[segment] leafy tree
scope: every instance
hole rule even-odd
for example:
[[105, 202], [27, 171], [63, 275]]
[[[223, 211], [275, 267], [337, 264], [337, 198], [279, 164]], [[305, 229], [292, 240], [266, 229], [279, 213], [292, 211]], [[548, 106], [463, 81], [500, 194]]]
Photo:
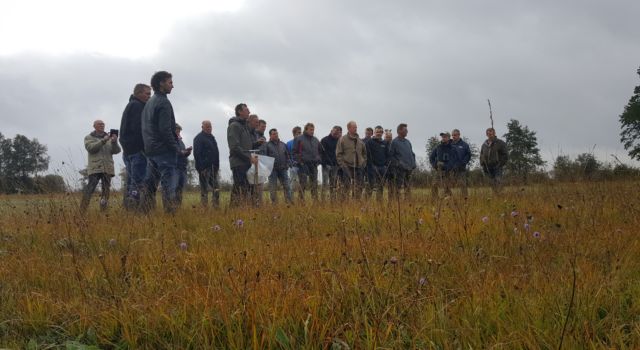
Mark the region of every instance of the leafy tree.
[[6, 160], [5, 171], [5, 176], [10, 177], [20, 177], [25, 178], [31, 175], [37, 175], [37, 173], [48, 169], [49, 159], [46, 146], [39, 143], [37, 139], [30, 140], [25, 136], [21, 135], [17, 135], [11, 142], [11, 146], [6, 148], [3, 153]]
[[513, 174], [522, 178], [526, 184], [529, 174], [533, 172], [539, 167], [545, 164], [541, 157], [537, 142], [536, 132], [529, 130], [528, 126], [522, 126], [518, 120], [511, 119], [507, 125], [508, 130], [504, 137], [507, 144], [509, 155], [509, 160], [506, 166], [508, 171]]
[[603, 164], [595, 158], [594, 154], [590, 153], [583, 153], [578, 155], [576, 159], [576, 164], [580, 172], [585, 179], [593, 179], [595, 175], [596, 175], [598, 171], [602, 170]]
[[[628, 152], [629, 156], [633, 159], [640, 160], [640, 86], [636, 86], [634, 90], [634, 94], [630, 99], [628, 103], [624, 108], [623, 113], [618, 117], [621, 124], [621, 141], [624, 147]], [[637, 72], [640, 76], [640, 67]]]

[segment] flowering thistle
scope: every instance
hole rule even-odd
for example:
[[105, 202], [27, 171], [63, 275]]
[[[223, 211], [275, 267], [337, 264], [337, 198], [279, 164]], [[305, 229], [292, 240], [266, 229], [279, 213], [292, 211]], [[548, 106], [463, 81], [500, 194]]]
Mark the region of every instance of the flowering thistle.
[[242, 219], [238, 219], [234, 222], [234, 226], [236, 226], [238, 228], [242, 228], [244, 224], [244, 221]]
[[528, 223], [524, 223], [524, 229], [525, 231], [529, 231], [530, 229], [530, 224]]
[[539, 231], [535, 231], [533, 234], [533, 237], [537, 239], [538, 239], [542, 236], [541, 235]]
[[519, 215], [518, 211], [514, 210], [511, 212], [511, 216], [513, 217], [517, 217]]
[[217, 232], [218, 231], [222, 230], [221, 229], [221, 227], [220, 226], [216, 224], [217, 225], [212, 226], [212, 230]]
[[485, 217], [481, 217], [483, 218], [481, 219], [483, 223], [487, 224], [489, 221], [489, 217], [487, 216], [483, 216]]
[[187, 250], [188, 246], [186, 242], [181, 242], [179, 245], [180, 249], [184, 251], [185, 250]]
[[425, 277], [421, 277], [418, 282], [419, 286], [423, 286], [427, 283], [427, 279]]

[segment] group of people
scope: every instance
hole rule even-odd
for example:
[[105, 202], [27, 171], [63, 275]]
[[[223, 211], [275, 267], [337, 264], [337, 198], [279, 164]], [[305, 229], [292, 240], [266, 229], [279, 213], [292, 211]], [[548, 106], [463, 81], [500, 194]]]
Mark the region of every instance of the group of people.
[[[278, 129], [271, 128], [265, 136], [267, 122], [252, 114], [245, 103], [235, 106], [235, 116], [228, 121], [227, 138], [233, 182], [230, 206], [261, 205], [263, 196], [262, 184], [251, 184], [247, 174], [251, 167], [257, 167], [259, 154], [274, 158], [273, 170], [267, 177], [271, 202], [277, 203], [278, 183], [283, 191], [285, 201], [292, 204], [294, 188], [298, 193], [300, 201], [305, 201], [305, 192], [310, 192], [311, 198], [318, 201], [318, 165], [322, 170], [321, 198], [330, 200], [369, 197], [375, 192], [377, 200], [382, 198], [385, 186], [389, 189], [389, 198], [397, 198], [402, 192], [407, 199], [411, 195], [410, 176], [416, 168], [416, 159], [411, 142], [407, 139], [408, 125], [401, 122], [396, 128], [397, 136], [393, 138], [392, 131], [379, 126], [366, 129], [364, 139], [358, 135], [356, 121], [347, 122], [345, 135], [340, 125], [333, 126], [329, 134], [320, 140], [315, 135], [315, 125], [309, 122], [302, 128], [297, 126], [292, 129], [293, 138], [286, 143], [280, 140]], [[201, 132], [194, 138], [192, 147], [186, 147], [181, 136], [182, 127], [176, 122], [171, 103], [167, 97], [173, 89], [172, 74], [161, 70], [152, 76], [151, 85], [137, 84], [124, 110], [119, 130], [113, 129], [107, 134], [104, 121], [94, 120], [94, 130], [85, 137], [85, 147], [88, 153], [87, 181], [81, 203], [81, 211], [86, 211], [95, 188], [101, 183], [100, 208], [107, 209], [111, 178], [115, 175], [112, 155], [122, 152], [126, 171], [124, 206], [128, 210], [147, 211], [155, 207], [157, 187], [161, 184], [163, 208], [166, 212], [173, 213], [182, 201], [182, 191], [187, 181], [188, 157], [193, 153], [199, 180], [201, 204], [208, 207], [210, 192], [212, 207], [220, 206], [219, 165], [219, 152], [217, 142], [212, 133], [212, 123], [208, 120], [202, 121]], [[440, 181], [434, 181], [434, 195], [437, 195], [437, 186], [442, 186], [447, 194], [451, 194], [451, 187], [460, 181], [463, 195], [467, 196], [467, 170], [471, 155], [469, 146], [461, 139], [459, 130], [454, 129], [451, 136], [448, 132], [441, 133], [441, 142], [428, 157]], [[495, 130], [490, 128], [481, 149], [480, 162], [484, 171], [493, 181], [494, 189], [498, 190], [503, 167], [507, 160], [506, 144], [495, 136]]]

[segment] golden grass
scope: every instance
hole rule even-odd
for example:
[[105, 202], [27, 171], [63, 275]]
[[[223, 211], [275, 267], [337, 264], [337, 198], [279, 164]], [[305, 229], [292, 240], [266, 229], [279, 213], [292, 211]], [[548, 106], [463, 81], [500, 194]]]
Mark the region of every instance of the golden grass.
[[99, 213], [94, 205], [85, 219], [78, 215], [76, 197], [4, 197], [0, 205], [0, 346], [21, 348], [94, 345], [103, 348], [186, 349], [215, 348], [246, 349], [282, 348], [286, 349], [461, 348], [557, 348], [567, 319], [563, 348], [640, 348], [640, 202], [638, 182], [576, 184], [508, 189], [502, 196], [491, 198], [486, 190], [475, 191], [467, 201], [458, 197], [434, 201], [417, 191], [413, 201], [277, 206], [265, 205], [262, 209], [206, 210], [197, 207], [194, 193], [175, 217], [157, 213], [147, 216], [133, 216], [113, 207], [108, 214]]

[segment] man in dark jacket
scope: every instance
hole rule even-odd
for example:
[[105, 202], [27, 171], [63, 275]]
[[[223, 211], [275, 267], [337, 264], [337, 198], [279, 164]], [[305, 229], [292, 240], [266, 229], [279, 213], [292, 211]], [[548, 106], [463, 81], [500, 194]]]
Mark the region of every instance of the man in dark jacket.
[[508, 160], [508, 155], [507, 146], [505, 142], [497, 138], [494, 128], [488, 128], [486, 131], [487, 140], [482, 145], [480, 155], [480, 164], [485, 175], [489, 177], [494, 193], [499, 193], [501, 189], [501, 180], [503, 172], [503, 168], [506, 164]]
[[304, 201], [304, 193], [308, 187], [308, 182], [310, 182], [311, 195], [314, 200], [318, 200], [318, 172], [317, 168], [321, 161], [320, 152], [320, 142], [314, 135], [315, 126], [311, 123], [306, 123], [303, 134], [296, 138], [293, 147], [294, 153], [294, 157], [299, 168], [298, 172], [300, 184], [299, 196], [301, 201]]
[[465, 198], [468, 197], [468, 181], [467, 168], [471, 158], [470, 146], [461, 138], [459, 129], [453, 129], [452, 132], [452, 147], [456, 150], [458, 157], [458, 162], [454, 169], [454, 177], [455, 183], [460, 183], [461, 189], [462, 194]]
[[432, 194], [433, 198], [438, 198], [438, 185], [443, 186], [445, 195], [452, 195], [451, 188], [453, 173], [459, 162], [457, 152], [451, 143], [449, 132], [444, 132], [439, 134], [442, 138], [440, 144], [433, 149], [429, 157], [430, 163], [437, 175], [436, 180], [432, 185]]
[[246, 104], [242, 103], [235, 106], [235, 116], [229, 120], [229, 125], [227, 131], [227, 139], [230, 153], [229, 158], [233, 179], [233, 184], [230, 202], [231, 206], [249, 205], [250, 185], [247, 178], [247, 172], [252, 165], [257, 163], [257, 157], [251, 154], [253, 143], [252, 133], [246, 122], [249, 117], [250, 113], [249, 109]]
[[123, 112], [120, 127], [120, 142], [123, 152], [123, 159], [126, 170], [126, 175], [125, 194], [123, 197], [123, 204], [126, 210], [130, 210], [138, 207], [140, 200], [140, 195], [143, 191], [147, 165], [147, 159], [144, 153], [144, 144], [142, 135], [141, 124], [142, 112], [145, 105], [151, 95], [151, 89], [148, 85], [142, 84], [137, 84], [134, 88], [133, 94], [130, 96], [129, 101]]
[[288, 174], [290, 155], [286, 144], [280, 141], [277, 129], [273, 128], [269, 132], [270, 141], [262, 145], [261, 150], [261, 154], [274, 158], [274, 163], [272, 172], [269, 177], [269, 182], [270, 198], [273, 204], [277, 204], [277, 181], [280, 181], [284, 191], [284, 196], [287, 203], [292, 203], [292, 191]]
[[376, 199], [381, 201], [383, 194], [383, 190], [387, 175], [387, 172], [389, 165], [388, 157], [389, 145], [383, 138], [384, 129], [380, 126], [376, 126], [373, 136], [366, 142], [367, 154], [367, 175], [368, 179], [367, 196], [370, 197], [374, 188], [376, 189]]
[[406, 123], [400, 123], [397, 128], [397, 137], [391, 142], [389, 150], [389, 156], [393, 169], [395, 180], [390, 192], [391, 198], [398, 197], [403, 188], [405, 200], [410, 199], [411, 195], [410, 177], [412, 172], [417, 167], [416, 163], [415, 154], [412, 149], [412, 146], [410, 142], [406, 137], [408, 133], [408, 128]]
[[212, 205], [215, 209], [219, 207], [219, 151], [215, 137], [212, 134], [212, 123], [208, 120], [204, 120], [201, 127], [202, 131], [195, 137], [193, 142], [194, 152], [195, 166], [199, 179], [201, 205], [207, 208], [208, 202], [208, 193], [210, 188], [212, 193]]
[[335, 201], [337, 194], [337, 185], [339, 177], [339, 167], [336, 158], [336, 150], [337, 144], [342, 134], [342, 128], [339, 126], [334, 126], [331, 130], [330, 134], [321, 139], [321, 149], [322, 179], [322, 186], [321, 197], [325, 201], [327, 189], [329, 192], [329, 197], [331, 201]]
[[182, 196], [184, 188], [187, 183], [187, 176], [188, 158], [190, 155], [192, 150], [192, 146], [187, 148], [184, 143], [181, 135], [182, 127], [178, 124], [176, 124], [176, 137], [178, 145], [177, 162], [177, 173], [176, 200], [176, 204], [178, 207], [181, 206], [183, 196]]
[[171, 103], [166, 96], [173, 90], [172, 75], [165, 71], [158, 71], [151, 77], [151, 84], [154, 94], [145, 105], [142, 114], [142, 131], [145, 153], [148, 159], [148, 165], [145, 183], [147, 187], [146, 192], [147, 208], [152, 208], [155, 197], [148, 194], [155, 193], [155, 185], [160, 182], [163, 190], [162, 199], [165, 212], [174, 213], [176, 208], [177, 166], [178, 143], [176, 138], [175, 117]]

